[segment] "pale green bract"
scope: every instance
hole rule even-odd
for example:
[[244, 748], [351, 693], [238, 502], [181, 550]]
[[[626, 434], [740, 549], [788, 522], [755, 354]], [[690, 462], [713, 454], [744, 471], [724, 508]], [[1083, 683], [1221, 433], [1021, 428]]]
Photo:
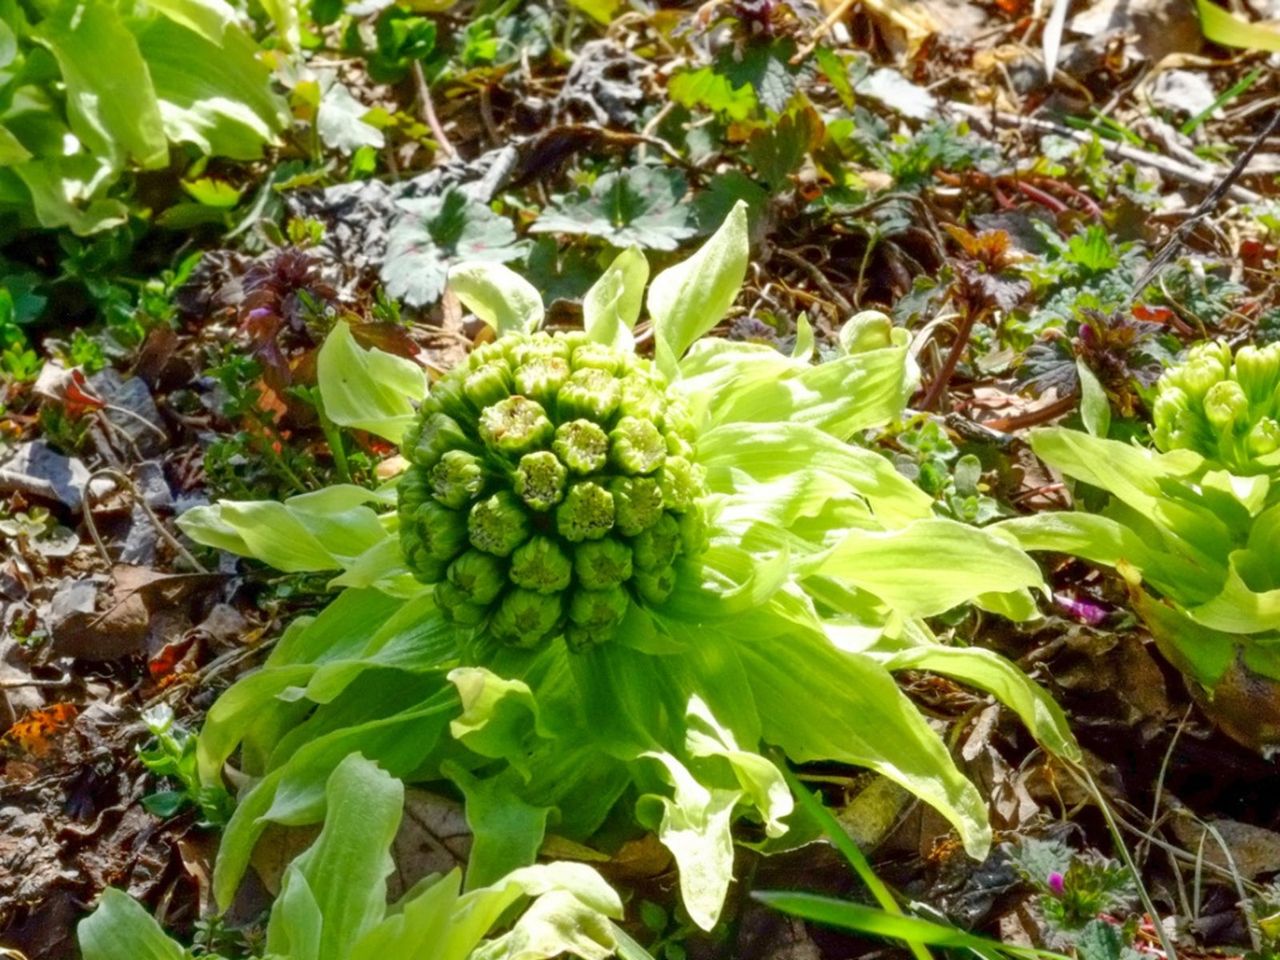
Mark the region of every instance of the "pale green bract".
[[[623, 915], [619, 897], [592, 869], [576, 863], [553, 863], [517, 869], [493, 884], [462, 893], [460, 871], [426, 877], [389, 908], [386, 881], [394, 868], [389, 850], [402, 816], [404, 793], [402, 784], [362, 756], [352, 754], [335, 767], [326, 784], [326, 822], [315, 842], [286, 868], [279, 896], [274, 903], [267, 928], [264, 960], [396, 960], [425, 956], [437, 960], [543, 960], [568, 954], [586, 960], [605, 960], [617, 947], [611, 919]], [[94, 913], [79, 924], [78, 935], [84, 960], [182, 960], [189, 954], [166, 934], [145, 909], [120, 890], [107, 889]], [[491, 929], [523, 898], [530, 902], [506, 932], [486, 939]]]
[[[861, 314], [842, 332], [843, 353], [818, 366], [757, 346], [700, 338], [724, 317], [742, 280], [748, 258], [745, 210], [740, 205], [698, 255], [656, 277], [647, 297], [657, 353], [653, 374], [692, 425], [690, 455], [704, 485], [705, 544], [678, 557], [670, 594], [632, 603], [607, 641], [570, 648], [554, 631], [530, 649], [486, 641], [486, 631], [460, 631], [436, 608], [431, 586], [409, 589], [390, 514], [355, 505], [371, 541], [356, 559], [340, 526], [322, 530], [309, 503], [298, 497], [283, 504], [282, 526], [304, 528], [315, 570], [340, 569], [345, 590], [315, 619], [293, 624], [261, 670], [238, 681], [212, 708], [200, 740], [201, 775], [213, 785], [238, 747], [240, 768], [252, 777], [224, 837], [214, 885], [220, 902], [229, 902], [265, 825], [314, 823], [322, 815], [324, 778], [353, 749], [414, 780], [452, 779], [462, 791], [475, 837], [467, 884], [485, 884], [535, 858], [548, 832], [586, 843], [621, 801], [672, 850], [689, 916], [706, 929], [716, 923], [733, 873], [732, 823], [744, 815], [756, 819], [770, 838], [782, 835], [793, 804], [779, 771], [761, 752], [775, 746], [792, 761], [835, 760], [876, 769], [932, 805], [956, 826], [968, 851], [981, 857], [991, 840], [983, 799], [956, 767], [944, 744], [893, 681], [895, 669], [930, 669], [989, 691], [1011, 706], [1051, 752], [1075, 757], [1077, 749], [1057, 706], [1010, 664], [989, 652], [942, 646], [921, 619], [968, 602], [1009, 616], [1029, 618], [1043, 581], [1032, 559], [991, 533], [932, 516], [931, 500], [878, 455], [847, 441], [900, 415], [914, 383], [904, 334], [881, 315]], [[614, 350], [631, 348], [645, 270], [629, 251], [586, 297], [587, 335]], [[191, 538], [270, 561], [288, 538], [242, 527], [245, 503], [190, 510], [179, 522]], [[481, 316], [530, 316], [523, 287], [506, 306], [491, 301], [505, 289], [474, 266], [466, 277], [471, 296], [487, 298]], [[439, 493], [457, 504], [474, 473], [462, 457]], [[509, 547], [483, 519], [478, 534], [498, 553]], [[467, 530], [453, 530], [442, 549], [454, 557]], [[533, 417], [528, 442], [552, 443]], [[362, 395], [354, 378], [343, 385], [344, 397]]]

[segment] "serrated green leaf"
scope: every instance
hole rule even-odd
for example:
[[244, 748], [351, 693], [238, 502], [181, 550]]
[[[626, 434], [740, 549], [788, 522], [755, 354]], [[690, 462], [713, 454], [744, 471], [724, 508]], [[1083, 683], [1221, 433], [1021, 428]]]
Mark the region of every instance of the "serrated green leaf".
[[485, 205], [474, 201], [458, 188], [450, 188], [440, 196], [400, 201], [401, 214], [389, 234], [388, 249], [380, 275], [389, 295], [402, 299], [411, 306], [419, 307], [435, 303], [444, 289], [451, 264], [468, 261], [508, 262], [524, 254], [524, 247], [516, 242], [515, 230], [509, 220], [498, 215]]
[[679, 171], [664, 167], [640, 166], [603, 174], [590, 186], [572, 195], [557, 197], [530, 228], [532, 233], [556, 233], [596, 236], [619, 248], [631, 246], [662, 250], [675, 250], [680, 241], [696, 234], [690, 206], [682, 201], [687, 190], [687, 182]]

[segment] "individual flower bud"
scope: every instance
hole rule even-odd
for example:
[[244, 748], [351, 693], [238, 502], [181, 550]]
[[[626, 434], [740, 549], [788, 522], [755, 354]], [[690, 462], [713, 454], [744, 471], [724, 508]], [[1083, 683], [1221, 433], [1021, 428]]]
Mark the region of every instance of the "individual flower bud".
[[1205, 416], [1212, 427], [1221, 435], [1231, 435], [1238, 425], [1244, 425], [1248, 423], [1249, 402], [1242, 387], [1234, 381], [1223, 380], [1213, 386], [1205, 395], [1203, 400]]
[[562, 420], [584, 418], [606, 423], [618, 407], [620, 392], [617, 379], [606, 371], [592, 368], [585, 368], [573, 372], [568, 381], [560, 389], [557, 396], [557, 410]]
[[503, 598], [490, 622], [490, 629], [498, 640], [509, 645], [524, 648], [536, 647], [559, 630], [562, 622], [564, 601], [563, 594], [546, 594], [518, 588], [512, 590]]
[[571, 584], [573, 563], [563, 548], [554, 540], [545, 536], [535, 536], [516, 549], [512, 555], [509, 579], [519, 587], [542, 593], [562, 592]]
[[679, 553], [681, 542], [680, 524], [673, 514], [665, 513], [657, 522], [632, 540], [634, 564], [638, 569], [651, 572], [660, 570], [670, 565]]
[[553, 452], [543, 450], [524, 455], [513, 477], [514, 490], [530, 508], [539, 511], [547, 511], [563, 499], [568, 472]]
[[464, 595], [468, 601], [480, 605], [487, 605], [499, 595], [506, 585], [506, 575], [505, 564], [496, 557], [474, 549], [465, 552], [453, 561], [448, 568], [447, 575], [448, 581]]
[[436, 464], [430, 469], [429, 476], [431, 495], [442, 504], [458, 510], [481, 494], [486, 483], [486, 474], [480, 459], [464, 450], [451, 450], [444, 453]]
[[490, 406], [480, 414], [479, 432], [486, 445], [496, 451], [515, 457], [549, 445], [555, 431], [543, 408], [536, 402], [518, 394]]
[[413, 524], [402, 524], [399, 536], [402, 554], [410, 570], [419, 582], [429, 584], [437, 582], [444, 577], [448, 561], [435, 559], [427, 551], [420, 531]]
[[428, 399], [419, 413], [421, 418], [428, 415], [428, 404], [431, 412], [442, 412], [460, 422], [467, 422], [474, 414], [467, 402], [463, 392], [461, 380], [455, 376], [446, 376], [431, 385]]
[[464, 513], [446, 507], [433, 501], [429, 501], [416, 508], [409, 518], [409, 525], [417, 532], [424, 553], [435, 560], [448, 561], [465, 549], [467, 540], [467, 525]]
[[664, 501], [668, 507], [678, 512], [683, 512], [691, 507], [701, 492], [703, 480], [701, 468], [695, 466], [683, 457], [669, 456], [665, 460], [658, 477]]
[[1247, 437], [1247, 448], [1250, 455], [1256, 457], [1266, 456], [1280, 449], [1280, 426], [1275, 419], [1268, 417], [1259, 420], [1251, 429]]
[[664, 503], [663, 493], [656, 478], [650, 477], [616, 477], [609, 482], [609, 489], [614, 498], [615, 524], [618, 532], [626, 536], [635, 536], [652, 526], [662, 515]]
[[666, 452], [665, 440], [653, 423], [633, 417], [622, 417], [610, 434], [609, 460], [616, 468], [628, 474], [639, 475], [651, 473], [662, 465]]
[[597, 484], [589, 481], [580, 481], [571, 486], [563, 501], [556, 510], [557, 529], [561, 536], [574, 543], [598, 539], [606, 535], [614, 524], [614, 506], [612, 494]]
[[568, 380], [571, 370], [567, 361], [559, 357], [539, 357], [519, 367], [515, 374], [515, 384], [516, 392], [544, 405], [544, 409], [552, 409], [559, 389]]
[[665, 435], [668, 456], [681, 457], [690, 461], [694, 458], [695, 446], [675, 432], [667, 431]]
[[478, 549], [497, 556], [507, 556], [528, 538], [530, 531], [530, 521], [520, 501], [511, 491], [503, 490], [473, 505], [467, 519], [467, 528], [471, 545]]
[[620, 374], [624, 359], [623, 355], [617, 351], [602, 344], [589, 342], [575, 348], [572, 354], [572, 366], [574, 370], [591, 368], [603, 370], [612, 375]]
[[536, 333], [510, 345], [510, 357], [517, 366], [528, 365], [541, 359], [556, 358], [568, 363], [573, 347], [565, 336], [554, 336], [543, 333]]
[[638, 595], [646, 604], [659, 605], [665, 602], [673, 592], [676, 582], [676, 571], [672, 564], [656, 572], [642, 571], [637, 572], [632, 581]]
[[1212, 356], [1190, 360], [1168, 372], [1164, 377], [1167, 383], [1181, 388], [1191, 400], [1201, 400], [1212, 386], [1224, 379], [1226, 375], [1226, 368], [1222, 366]]
[[1187, 353], [1186, 360], [1195, 362], [1204, 361], [1215, 365], [1223, 371], [1223, 376], [1232, 364], [1232, 354], [1229, 344], [1222, 340], [1200, 342], [1192, 347]]
[[631, 599], [622, 587], [613, 587], [602, 590], [592, 590], [580, 589], [575, 591], [569, 603], [569, 619], [572, 624], [588, 630], [600, 631], [616, 627], [625, 616]]
[[428, 472], [417, 467], [410, 467], [400, 477], [397, 484], [398, 512], [402, 516], [410, 516], [417, 507], [426, 502], [432, 495]]
[[1233, 378], [1241, 386], [1251, 405], [1268, 409], [1280, 378], [1280, 344], [1272, 344], [1265, 347], [1246, 345], [1239, 348], [1235, 355], [1232, 371]]
[[419, 420], [402, 446], [406, 456], [411, 462], [427, 467], [433, 466], [446, 451], [453, 449], [469, 449], [472, 445], [458, 422], [444, 413], [432, 413]]
[[465, 593], [445, 578], [437, 583], [432, 594], [436, 604], [450, 621], [461, 626], [476, 626], [483, 622], [487, 613], [487, 607], [470, 601]]
[[601, 590], [622, 584], [632, 577], [632, 559], [630, 547], [615, 539], [607, 537], [597, 541], [589, 541], [578, 546], [574, 552], [573, 568], [580, 586], [588, 590]]
[[484, 364], [469, 374], [464, 381], [463, 390], [468, 400], [478, 412], [512, 395], [513, 378], [506, 362], [501, 360], [495, 360]]
[[663, 424], [667, 405], [661, 393], [641, 375], [634, 374], [621, 381], [619, 411], [624, 416], [631, 416], [659, 425]]
[[556, 431], [553, 449], [558, 457], [571, 472], [580, 475], [590, 474], [603, 468], [606, 462], [609, 448], [609, 438], [602, 428], [591, 420], [577, 419], [561, 424]]

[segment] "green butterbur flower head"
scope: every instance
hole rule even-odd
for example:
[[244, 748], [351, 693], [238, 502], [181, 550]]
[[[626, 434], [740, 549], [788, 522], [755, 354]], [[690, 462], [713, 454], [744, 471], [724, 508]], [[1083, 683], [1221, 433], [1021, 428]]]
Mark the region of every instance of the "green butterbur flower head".
[[693, 429], [685, 404], [664, 398], [663, 381], [649, 361], [573, 334], [510, 334], [476, 351], [468, 362], [442, 379], [422, 408], [406, 448], [413, 465], [401, 481], [401, 538], [406, 562], [421, 581], [435, 584], [439, 609], [461, 627], [487, 627], [490, 635], [514, 647], [534, 647], [563, 635], [574, 650], [608, 641], [632, 603], [651, 606], [663, 603], [675, 585], [674, 561], [702, 544], [694, 521], [705, 493], [701, 469], [691, 462]]
[[1191, 450], [1237, 474], [1252, 475], [1277, 469], [1280, 463], [1274, 456], [1280, 444], [1280, 344], [1240, 347], [1233, 356], [1228, 345], [1217, 340], [1192, 347], [1183, 363], [1171, 369], [1158, 381], [1153, 408], [1153, 438], [1160, 451]]

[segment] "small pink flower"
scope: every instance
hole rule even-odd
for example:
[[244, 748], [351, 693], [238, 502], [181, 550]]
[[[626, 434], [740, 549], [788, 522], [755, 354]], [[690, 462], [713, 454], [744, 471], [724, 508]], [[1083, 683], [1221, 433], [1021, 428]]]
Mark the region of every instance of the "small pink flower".
[[1055, 871], [1048, 876], [1048, 889], [1056, 896], [1063, 896], [1065, 889], [1064, 877], [1062, 873]]

